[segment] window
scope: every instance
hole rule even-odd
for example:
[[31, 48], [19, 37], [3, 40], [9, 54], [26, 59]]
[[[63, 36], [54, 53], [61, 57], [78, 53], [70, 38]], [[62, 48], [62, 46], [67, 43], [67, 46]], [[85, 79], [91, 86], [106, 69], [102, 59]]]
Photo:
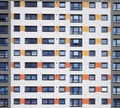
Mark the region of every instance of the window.
[[42, 2], [42, 7], [49, 8], [54, 8], [54, 2]]
[[25, 104], [37, 104], [37, 99], [31, 98], [33, 99], [25, 99]]
[[108, 39], [103, 39], [101, 40], [102, 42], [101, 41], [102, 45], [104, 45], [108, 44]]
[[20, 75], [18, 74], [14, 74], [14, 80], [20, 80]]
[[108, 8], [108, 2], [102, 2], [102, 8]]
[[102, 15], [102, 21], [104, 21], [108, 20], [108, 15]]
[[42, 50], [42, 56], [54, 56], [54, 50]]
[[103, 86], [101, 91], [104, 92], [108, 92], [108, 87], [104, 86], [104, 88]]
[[95, 99], [91, 98], [89, 100], [89, 104], [95, 104]]
[[42, 38], [42, 44], [54, 44], [54, 38]]
[[0, 56], [1, 60], [3, 58], [8, 58], [8, 50], [0, 50]]
[[70, 33], [71, 35], [75, 35], [82, 34], [82, 27], [80, 26], [71, 26], [70, 29]]
[[89, 42], [90, 46], [91, 45], [95, 44], [95, 39], [91, 39], [90, 37]]
[[8, 34], [8, 26], [0, 25], [0, 34]]
[[89, 16], [89, 20], [95, 20], [95, 15], [94, 14], [90, 14]]
[[14, 32], [19, 32], [20, 30], [20, 26], [14, 26]]
[[113, 87], [113, 94], [118, 95], [120, 95], [120, 87]]
[[20, 62], [14, 62], [14, 68], [20, 68]]
[[59, 64], [59, 68], [65, 68], [66, 63], [64, 62], [60, 62]]
[[54, 80], [54, 75], [50, 74], [51, 75], [43, 74], [42, 76], [42, 80]]
[[94, 62], [90, 62], [89, 64], [89, 68], [95, 68], [95, 63]]
[[28, 20], [37, 20], [37, 14], [25, 14], [25, 19]]
[[118, 59], [120, 59], [120, 51], [113, 51], [113, 58]]
[[65, 104], [65, 99], [59, 99], [59, 104]]
[[120, 15], [114, 15], [113, 18], [113, 22], [118, 23], [120, 23]]
[[20, 18], [20, 14], [16, 14], [18, 13], [14, 14], [14, 18], [15, 20], [19, 20]]
[[59, 88], [59, 92], [65, 92], [65, 87], [61, 86]]
[[117, 46], [115, 47], [120, 46], [120, 39], [113, 39], [113, 46]]
[[8, 22], [8, 14], [2, 13], [0, 13], [0, 22]]
[[120, 35], [120, 27], [113, 27], [113, 34], [116, 35]]
[[65, 14], [59, 14], [59, 20], [65, 20]]
[[59, 8], [65, 8], [65, 2], [59, 2]]
[[25, 38], [25, 44], [37, 44], [37, 38]]
[[95, 32], [95, 27], [91, 26], [89, 28], [89, 32]]
[[0, 98], [0, 107], [8, 107], [8, 99]]
[[25, 86], [25, 92], [37, 92], [37, 87], [35, 86]]
[[14, 7], [20, 7], [20, 1], [14, 1]]
[[101, 64], [102, 66], [100, 67], [104, 68], [108, 68], [108, 63], [105, 62]]
[[29, 80], [29, 81], [33, 80], [37, 80], [37, 75], [35, 74], [26, 74], [25, 76], [25, 80]]
[[95, 87], [90, 86], [89, 89], [90, 94], [91, 92], [95, 92]]
[[71, 99], [70, 100], [70, 107], [82, 107], [82, 99], [74, 98], [76, 99], [73, 98]]
[[96, 6], [95, 2], [89, 2], [89, 8], [95, 8], [96, 7], [95, 4]]
[[64, 74], [60, 74], [59, 76], [59, 80], [65, 80], [65, 76], [66, 77]]
[[113, 82], [117, 82], [116, 83], [120, 82], [120, 75], [113, 75]]
[[0, 10], [3, 10], [1, 9], [6, 10], [8, 9], [8, 1], [0, 1]]
[[43, 98], [42, 100], [42, 104], [54, 104], [54, 99], [47, 99]]
[[73, 47], [81, 47], [82, 45], [82, 39], [74, 38], [73, 40], [71, 37], [70, 42], [70, 46]]
[[14, 44], [20, 44], [20, 38], [14, 38]]
[[59, 26], [59, 32], [65, 32], [65, 26]]
[[42, 64], [42, 68], [54, 68], [54, 62], [43, 62]]
[[82, 10], [82, 2], [70, 2], [70, 10]]
[[70, 22], [73, 23], [81, 23], [82, 21], [82, 15], [80, 14], [71, 14], [70, 17]]
[[81, 83], [82, 81], [82, 75], [70, 75], [70, 83]]
[[8, 87], [6, 86], [0, 86], [0, 95], [8, 95]]
[[19, 104], [20, 104], [20, 99], [15, 98], [14, 101], [14, 105]]
[[70, 63], [70, 71], [82, 71], [82, 63], [78, 62], [79, 63], [75, 62], [74, 63]]
[[6, 74], [0, 74], [0, 83], [7, 83], [8, 81], [8, 75]]
[[43, 14], [42, 16], [42, 20], [54, 20], [55, 19], [54, 14]]
[[25, 56], [37, 56], [37, 50], [25, 50]]
[[25, 68], [37, 68], [37, 63], [35, 62], [25, 62]]
[[120, 10], [120, 2], [116, 2], [116, 4], [114, 1], [113, 6], [113, 10]]
[[73, 59], [77, 59], [80, 58], [78, 59], [82, 58], [82, 51], [79, 51], [75, 50], [77, 51], [73, 50], [75, 51], [70, 51], [70, 58]]
[[20, 56], [20, 50], [14, 50], [14, 56]]
[[14, 86], [14, 92], [20, 92], [20, 87], [18, 86]]
[[105, 104], [104, 105], [108, 104], [108, 99], [104, 98], [105, 99], [101, 99], [101, 104]]
[[59, 38], [59, 44], [65, 44], [65, 38]]
[[95, 75], [94, 74], [90, 74], [89, 76], [89, 80], [95, 80]]
[[113, 70], [116, 71], [120, 70], [120, 63], [119, 62], [117, 63], [113, 63]]
[[25, 32], [37, 32], [37, 26], [25, 26]]
[[70, 87], [70, 95], [82, 95], [82, 87]]
[[9, 41], [8, 38], [0, 38], [0, 46], [8, 46]]
[[7, 71], [8, 69], [8, 62], [0, 62], [0, 71]]
[[101, 56], [104, 57], [108, 56], [108, 51], [101, 51]]
[[102, 27], [101, 30], [102, 33], [104, 33], [108, 32], [108, 27]]
[[118, 98], [114, 98], [113, 101], [113, 107], [120, 107], [120, 99]]
[[65, 50], [59, 50], [59, 56], [65, 56], [66, 54]]
[[54, 87], [52, 86], [48, 87], [42, 87], [42, 92], [54, 92]]
[[25, 7], [37, 7], [37, 2], [35, 1], [25, 1]]
[[42, 32], [54, 32], [54, 26], [42, 26]]
[[108, 80], [108, 75], [104, 74], [101, 75], [101, 80], [104, 81]]
[[89, 56], [95, 56], [95, 51], [94, 50], [90, 50], [89, 52]]

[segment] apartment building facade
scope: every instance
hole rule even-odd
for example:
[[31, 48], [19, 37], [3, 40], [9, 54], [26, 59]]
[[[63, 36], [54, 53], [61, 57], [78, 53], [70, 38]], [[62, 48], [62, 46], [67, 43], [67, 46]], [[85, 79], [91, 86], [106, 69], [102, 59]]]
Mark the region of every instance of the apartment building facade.
[[119, 39], [120, 31], [120, 1], [118, 0], [110, 1], [112, 0], [1, 0], [0, 3], [0, 107], [3, 108], [34, 108], [69, 108], [73, 107], [78, 108], [78, 107], [85, 108], [113, 108], [120, 107], [120, 73], [119, 75], [120, 68], [120, 64], [119, 60], [120, 56], [120, 52], [119, 48], [120, 44], [120, 37]]

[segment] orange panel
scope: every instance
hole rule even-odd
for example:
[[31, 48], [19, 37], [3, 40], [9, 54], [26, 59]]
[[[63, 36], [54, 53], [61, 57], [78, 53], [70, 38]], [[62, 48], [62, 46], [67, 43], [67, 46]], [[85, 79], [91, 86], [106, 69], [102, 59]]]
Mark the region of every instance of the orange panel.
[[12, 20], [13, 18], [14, 20], [14, 14], [12, 12], [10, 16]]
[[20, 26], [20, 31], [25, 31], [25, 26]]
[[101, 44], [101, 38], [96, 38], [96, 44]]
[[108, 104], [111, 104], [111, 99], [108, 99]]
[[59, 7], [59, 2], [57, 0], [55, 3], [55, 7]]
[[37, 17], [38, 20], [42, 19], [42, 14], [38, 14]]
[[111, 51], [108, 51], [108, 56], [111, 56]]
[[84, 8], [89, 8], [89, 2], [84, 2], [82, 3]]
[[11, 62], [11, 67], [14, 68], [14, 62]]
[[55, 52], [54, 50], [55, 56], [59, 56], [59, 50], [55, 50]]
[[57, 74], [55, 74], [55, 80], [59, 80], [59, 75]]
[[25, 50], [21, 50], [20, 53], [21, 56], [24, 56], [25, 54]]
[[65, 86], [65, 91], [68, 92], [70, 92], [70, 87], [68, 85], [66, 88]]
[[89, 26], [83, 26], [83, 32], [89, 32]]
[[14, 86], [11, 86], [10, 89], [11, 92], [14, 92]]
[[25, 7], [25, 1], [20, 1], [20, 7]]
[[95, 87], [96, 91], [97, 92], [101, 92], [101, 87], [97, 86], [99, 87]]
[[89, 104], [89, 98], [85, 98], [83, 99], [82, 100], [82, 104]]
[[24, 104], [25, 103], [25, 99], [23, 98], [20, 99], [20, 104]]
[[82, 55], [85, 56], [89, 56], [89, 51], [88, 50], [84, 50], [83, 52], [82, 50]]
[[111, 27], [108, 27], [108, 32], [111, 32]]
[[42, 87], [40, 86], [38, 87], [37, 88], [37, 92], [42, 92]]
[[95, 64], [96, 68], [101, 68], [101, 62], [98, 62]]
[[38, 44], [42, 44], [42, 38], [37, 38], [37, 42]]
[[108, 8], [111, 8], [111, 2], [108, 2]]
[[11, 38], [11, 43], [14, 43], [14, 38]]
[[82, 77], [83, 80], [89, 80], [89, 74], [83, 74]]
[[70, 20], [70, 14], [66, 14], [66, 20]]
[[42, 62], [38, 62], [37, 64], [37, 68], [42, 68]]
[[55, 26], [55, 32], [59, 32], [59, 26]]
[[101, 14], [96, 14], [96, 20], [101, 20]]
[[108, 74], [108, 80], [111, 80], [111, 76], [112, 75]]
[[25, 75], [24, 74], [20, 74], [20, 80], [25, 80]]
[[59, 104], [59, 99], [55, 98], [54, 100], [54, 104]]
[[70, 62], [66, 62], [66, 68], [70, 68]]
[[66, 42], [64, 43], [69, 44], [70, 44], [70, 38], [66, 38], [65, 40]]

